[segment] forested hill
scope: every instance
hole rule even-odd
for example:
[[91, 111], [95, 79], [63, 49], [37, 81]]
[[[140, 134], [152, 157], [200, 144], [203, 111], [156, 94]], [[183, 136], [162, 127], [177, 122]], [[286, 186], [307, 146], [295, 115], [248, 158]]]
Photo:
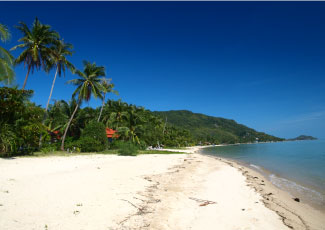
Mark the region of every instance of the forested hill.
[[302, 140], [316, 140], [318, 139], [312, 136], [302, 135], [299, 136], [295, 138], [289, 139], [288, 138], [289, 141]]
[[280, 141], [284, 140], [284, 139], [269, 135], [262, 132], [258, 132], [244, 125], [240, 124], [233, 120], [223, 118], [208, 116], [203, 114], [195, 113], [185, 110], [173, 110], [169, 111], [155, 111], [154, 114], [158, 115], [165, 121], [167, 116], [167, 124], [171, 124], [175, 126], [189, 130], [195, 138], [197, 140], [202, 140], [207, 142], [216, 143], [242, 143], [260, 141], [258, 142], [269, 141]]

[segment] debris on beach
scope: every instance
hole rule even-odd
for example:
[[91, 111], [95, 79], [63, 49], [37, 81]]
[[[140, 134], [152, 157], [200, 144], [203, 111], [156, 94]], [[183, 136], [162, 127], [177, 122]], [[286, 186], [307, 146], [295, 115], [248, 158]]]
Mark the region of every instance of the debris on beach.
[[193, 200], [201, 204], [198, 205], [201, 206], [206, 206], [210, 204], [216, 204], [217, 202], [206, 200], [199, 199], [191, 197], [188, 198], [192, 200]]
[[300, 202], [300, 199], [298, 198], [293, 198], [294, 201], [299, 202]]

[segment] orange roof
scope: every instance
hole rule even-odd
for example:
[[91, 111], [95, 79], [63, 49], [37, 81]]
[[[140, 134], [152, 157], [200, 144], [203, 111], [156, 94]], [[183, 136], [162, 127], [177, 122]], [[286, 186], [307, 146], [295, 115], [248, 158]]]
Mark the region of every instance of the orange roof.
[[106, 134], [108, 138], [112, 138], [113, 136], [116, 132], [117, 131], [109, 128], [106, 128]]
[[59, 136], [60, 132], [61, 131], [57, 130], [53, 131], [53, 132], [49, 130], [48, 131], [51, 136], [57, 137], [55, 138], [60, 139], [61, 139], [60, 134]]

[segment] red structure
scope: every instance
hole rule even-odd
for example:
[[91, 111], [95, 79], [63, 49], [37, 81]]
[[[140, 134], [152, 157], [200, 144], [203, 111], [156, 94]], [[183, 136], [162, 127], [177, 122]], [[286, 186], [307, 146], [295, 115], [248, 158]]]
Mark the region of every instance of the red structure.
[[106, 134], [107, 138], [111, 139], [112, 138], [116, 138], [119, 136], [115, 134], [117, 131], [109, 128], [106, 128]]
[[57, 139], [61, 139], [60, 134], [59, 136], [59, 131], [58, 130], [56, 131], [51, 132], [56, 136]]
[[50, 136], [51, 140], [51, 143], [54, 143], [61, 139], [60, 132], [57, 130], [53, 131], [49, 130], [47, 131]]

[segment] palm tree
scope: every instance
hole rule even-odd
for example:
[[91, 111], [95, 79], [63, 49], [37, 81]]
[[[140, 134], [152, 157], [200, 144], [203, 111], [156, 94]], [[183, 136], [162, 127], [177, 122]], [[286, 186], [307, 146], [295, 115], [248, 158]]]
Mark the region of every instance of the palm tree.
[[114, 90], [113, 91], [114, 85], [115, 84], [111, 83], [111, 79], [104, 78], [103, 77], [101, 85], [102, 83], [102, 85], [105, 89], [102, 102], [102, 105], [99, 116], [97, 121], [99, 122], [102, 114], [103, 108], [105, 104], [105, 99], [106, 93], [108, 93], [112, 92], [117, 95], [118, 95], [118, 92]]
[[[7, 50], [0, 46], [0, 82], [5, 82], [3, 83], [10, 84], [13, 80], [15, 75], [12, 67], [14, 62], [14, 59], [12, 55]], [[0, 24], [0, 38], [2, 42], [5, 42], [9, 40], [11, 36], [11, 35], [6, 26], [2, 24]]]
[[[49, 104], [53, 91], [57, 75], [61, 76], [62, 72], [63, 73], [65, 74], [65, 70], [69, 68], [72, 73], [75, 69], [74, 66], [67, 60], [67, 56], [71, 56], [73, 52], [70, 50], [74, 47], [72, 45], [68, 43], [64, 43], [64, 42], [65, 41], [61, 40], [52, 45], [51, 49], [49, 62], [47, 68], [48, 72], [50, 68], [54, 67], [56, 70], [51, 89], [49, 97], [47, 102], [43, 120], [43, 125], [46, 118]], [[40, 137], [39, 146], [41, 146], [42, 142], [42, 134]]]
[[98, 66], [94, 63], [91, 63], [87, 61], [83, 61], [84, 68], [83, 72], [77, 70], [76, 73], [80, 78], [68, 81], [68, 83], [77, 86], [77, 87], [72, 96], [73, 97], [77, 96], [77, 100], [78, 102], [71, 117], [65, 130], [64, 134], [62, 138], [61, 150], [64, 151], [64, 143], [66, 136], [68, 130], [71, 122], [78, 108], [83, 101], [89, 101], [92, 95], [96, 98], [99, 97], [100, 99], [104, 99], [102, 93], [105, 92], [105, 89], [101, 83], [102, 79], [99, 77], [105, 77], [105, 68], [102, 66]]
[[45, 111], [47, 112], [49, 104], [53, 91], [57, 75], [61, 76], [63, 72], [64, 75], [65, 74], [65, 70], [68, 69], [72, 72], [76, 70], [75, 69], [74, 65], [70, 63], [67, 59], [67, 56], [72, 56], [73, 52], [73, 51], [70, 50], [74, 48], [73, 47], [70, 43], [66, 43], [62, 40], [60, 40], [49, 49], [51, 49], [50, 56], [50, 64], [48, 67], [48, 69], [52, 67], [55, 67], [56, 71], [54, 77], [50, 93], [46, 106], [46, 110]]
[[128, 116], [127, 118], [129, 131], [130, 133], [130, 139], [133, 143], [137, 142], [139, 145], [140, 143], [138, 136], [138, 135], [143, 127], [142, 125], [143, 121], [143, 117], [142, 115], [144, 111], [144, 107], [140, 107], [132, 106], [132, 104], [128, 111]]
[[[45, 124], [47, 125], [52, 122], [54, 126], [62, 125], [61, 126], [60, 131], [64, 132], [67, 126], [67, 124], [77, 104], [77, 102], [74, 97], [68, 103], [63, 100], [55, 101], [53, 105], [49, 105], [48, 115], [46, 121], [45, 119]], [[77, 122], [76, 117], [78, 117], [78, 112], [80, 111], [77, 111], [69, 127], [68, 131], [74, 135], [76, 134], [79, 129]]]
[[120, 100], [116, 101], [109, 100], [108, 103], [107, 102], [109, 108], [112, 112], [109, 113], [108, 116], [105, 117], [106, 123], [106, 125], [110, 125], [112, 129], [113, 128], [119, 128], [123, 123], [123, 122], [127, 120], [127, 114], [128, 116], [126, 109], [128, 108], [128, 104], [124, 102], [123, 102], [119, 99]]
[[23, 22], [19, 22], [20, 25], [15, 27], [22, 32], [23, 35], [24, 36], [17, 41], [22, 42], [22, 43], [12, 48], [11, 50], [16, 50], [17, 48], [24, 49], [14, 62], [17, 64], [24, 63], [24, 66], [27, 66], [28, 70], [26, 75], [22, 89], [24, 89], [26, 85], [29, 74], [32, 69], [32, 73], [36, 67], [38, 71], [41, 67], [45, 70], [47, 65], [49, 61], [49, 57], [52, 50], [48, 47], [51, 45], [56, 43], [59, 38], [59, 34], [49, 28], [52, 28], [48, 25], [41, 24], [39, 20], [36, 18], [30, 31], [29, 27]]

